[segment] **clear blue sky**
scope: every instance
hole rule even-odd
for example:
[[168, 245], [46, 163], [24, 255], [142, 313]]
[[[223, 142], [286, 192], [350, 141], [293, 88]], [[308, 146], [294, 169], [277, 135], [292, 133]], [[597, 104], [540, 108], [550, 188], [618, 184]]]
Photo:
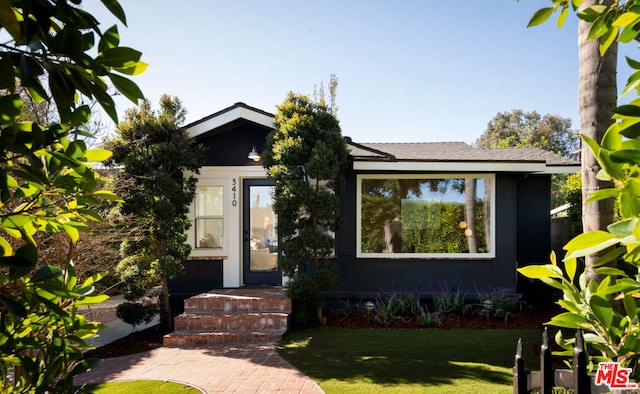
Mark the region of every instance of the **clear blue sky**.
[[[534, 28], [525, 28], [533, 11], [550, 3], [545, 0], [376, 1], [370, 0], [226, 0], [120, 0], [128, 19], [128, 27], [120, 26], [121, 44], [139, 49], [150, 66], [144, 74], [134, 79], [156, 109], [160, 95], [164, 93], [179, 97], [189, 112], [187, 122], [195, 121], [240, 101], [273, 113], [288, 91], [311, 94], [315, 86], [335, 72], [339, 80], [337, 95], [342, 132], [359, 142], [476, 141], [496, 113], [518, 109], [554, 114], [572, 119], [574, 129], [578, 129], [577, 85], [578, 81], [577, 22], [570, 16], [562, 31], [555, 26], [555, 20]], [[87, 6], [107, 28], [115, 22], [99, 4]], [[133, 104], [124, 99], [117, 101], [120, 114]], [[624, 80], [628, 73], [622, 60], [618, 69]]]

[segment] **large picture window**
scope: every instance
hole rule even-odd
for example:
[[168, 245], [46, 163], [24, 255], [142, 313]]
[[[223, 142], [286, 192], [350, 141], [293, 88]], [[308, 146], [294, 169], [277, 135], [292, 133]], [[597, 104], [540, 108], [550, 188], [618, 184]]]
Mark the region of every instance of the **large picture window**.
[[195, 234], [196, 248], [210, 248], [219, 249], [223, 247], [224, 225], [224, 186], [198, 186], [195, 201]]
[[388, 175], [359, 175], [358, 179], [357, 248], [358, 257], [416, 258], [433, 257], [462, 258], [493, 257], [494, 199], [494, 175], [463, 174], [449, 175]]

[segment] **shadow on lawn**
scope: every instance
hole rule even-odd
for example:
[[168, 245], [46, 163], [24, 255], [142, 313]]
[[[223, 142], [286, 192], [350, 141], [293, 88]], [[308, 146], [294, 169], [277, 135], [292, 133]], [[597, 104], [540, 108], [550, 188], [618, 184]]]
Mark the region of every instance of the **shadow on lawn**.
[[[511, 369], [513, 363], [517, 339], [522, 336], [525, 343], [532, 343], [540, 337], [539, 330], [359, 330], [337, 329], [317, 329], [293, 334], [279, 345], [278, 350], [281, 355], [295, 366], [314, 379], [326, 380], [335, 379], [348, 382], [361, 380], [383, 385], [394, 384], [446, 385], [465, 379], [475, 381], [509, 385], [512, 381]], [[526, 358], [535, 361], [534, 354], [527, 354]]]

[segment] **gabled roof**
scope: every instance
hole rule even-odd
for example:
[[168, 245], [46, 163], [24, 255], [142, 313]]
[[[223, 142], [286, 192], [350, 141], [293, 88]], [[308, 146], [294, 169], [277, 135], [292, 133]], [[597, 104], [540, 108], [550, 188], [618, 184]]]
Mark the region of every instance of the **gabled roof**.
[[[345, 136], [353, 159], [355, 170], [380, 171], [410, 171], [507, 172], [552, 173], [573, 173], [579, 171], [580, 162], [537, 148], [509, 148], [477, 149], [463, 142], [388, 143], [357, 143]], [[248, 121], [270, 129], [274, 129], [274, 114], [259, 109], [240, 102], [185, 126], [190, 136], [194, 137], [207, 133], [214, 133], [224, 126], [237, 121]]]
[[192, 138], [215, 130], [225, 125], [238, 120], [245, 120], [270, 128], [274, 128], [274, 114], [269, 113], [241, 102], [238, 102], [233, 105], [199, 120], [184, 126], [184, 128]]

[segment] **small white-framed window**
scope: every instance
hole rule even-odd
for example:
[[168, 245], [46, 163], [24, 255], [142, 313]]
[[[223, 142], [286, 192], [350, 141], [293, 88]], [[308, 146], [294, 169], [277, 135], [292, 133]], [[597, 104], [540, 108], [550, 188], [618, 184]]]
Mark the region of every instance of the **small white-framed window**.
[[194, 217], [195, 249], [223, 249], [224, 245], [225, 211], [225, 191], [223, 185], [199, 185], [196, 191], [196, 195], [194, 203]]
[[359, 174], [357, 178], [356, 246], [357, 258], [423, 258], [427, 259], [444, 258], [448, 259], [495, 258], [495, 174]]

